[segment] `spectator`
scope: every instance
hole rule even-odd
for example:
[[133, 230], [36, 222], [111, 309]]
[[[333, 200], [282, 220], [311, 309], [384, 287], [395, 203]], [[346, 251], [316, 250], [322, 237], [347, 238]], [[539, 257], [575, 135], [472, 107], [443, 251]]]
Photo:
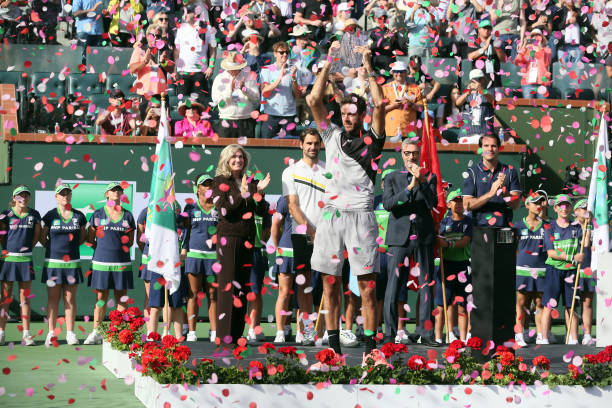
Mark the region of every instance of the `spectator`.
[[389, 101], [385, 107], [385, 130], [387, 137], [404, 138], [410, 135], [415, 137], [417, 114], [422, 108], [422, 94], [420, 89], [416, 84], [407, 82], [407, 67], [405, 63], [401, 61], [396, 61], [390, 68], [394, 80], [386, 84], [382, 88], [384, 99]]
[[[222, 269], [217, 276], [217, 314], [224, 317], [218, 319], [216, 336], [219, 342], [229, 343], [225, 338], [229, 335], [232, 343], [237, 344], [244, 331], [246, 309], [247, 305], [246, 288], [250, 275], [250, 268], [253, 258], [253, 246], [256, 229], [253, 215], [265, 216], [269, 206], [263, 194], [270, 181], [270, 175], [259, 181], [253, 177], [247, 178], [246, 172], [251, 158], [241, 145], [232, 144], [222, 150], [212, 187], [213, 192], [212, 196], [218, 213], [217, 236], [217, 257]], [[231, 285], [235, 280], [239, 285]], [[232, 289], [227, 291], [227, 284]]]
[[235, 52], [229, 52], [222, 62], [221, 67], [224, 71], [215, 78], [212, 89], [212, 100], [214, 105], [218, 106], [220, 122], [216, 129], [220, 138], [254, 137], [255, 121], [251, 116], [252, 112], [257, 110], [260, 101], [260, 97], [256, 73], [245, 71], [246, 63], [243, 57]]
[[293, 9], [292, 0], [271, 0], [273, 5], [278, 8], [280, 14], [272, 16], [274, 24], [278, 28], [281, 33], [280, 41], [287, 41], [290, 29], [293, 25]]
[[175, 38], [174, 34], [174, 30], [170, 30], [170, 18], [168, 14], [164, 11], [159, 11], [153, 18], [153, 24], [158, 26], [161, 30], [162, 36], [162, 40], [165, 42], [164, 47], [168, 52], [168, 55], [174, 55]]
[[31, 11], [30, 23], [32, 27], [32, 33], [35, 39], [40, 42], [50, 44], [58, 44], [56, 34], [60, 14], [63, 12], [62, 8], [63, 6], [61, 0], [33, 0], [31, 3], [32, 10]]
[[334, 58], [332, 65], [332, 73], [334, 73], [337, 80], [341, 80], [348, 76], [354, 79], [357, 75], [356, 69], [361, 66], [362, 62], [361, 54], [359, 50], [367, 45], [368, 37], [359, 25], [357, 21], [353, 19], [349, 19], [345, 21], [345, 26], [340, 38], [332, 42], [328, 53]]
[[94, 0], [74, 0], [72, 7], [72, 11], [73, 15], [76, 20], [76, 30], [78, 40], [82, 47], [82, 64], [86, 64], [87, 47], [92, 46], [98, 46], [102, 45], [103, 24], [102, 23], [102, 1]]
[[146, 13], [148, 17], [152, 16], [160, 12], [164, 12], [168, 14], [172, 20], [171, 21], [173, 22], [176, 11], [176, 0], [146, 0]]
[[304, 97], [304, 91], [299, 84], [297, 74], [297, 66], [288, 64], [289, 46], [283, 42], [279, 42], [273, 45], [275, 63], [263, 67], [260, 76], [263, 112], [269, 117], [262, 123], [261, 138], [286, 137], [296, 137], [295, 130], [295, 123], [297, 111], [296, 106], [296, 98]]
[[450, 0], [446, 13], [446, 18], [451, 29], [448, 32], [448, 36], [453, 38], [457, 50], [453, 54], [462, 58], [466, 58], [467, 54], [467, 45], [469, 41], [475, 37], [476, 33], [473, 23], [479, 20], [484, 8], [480, 0], [463, 0], [465, 1]]
[[391, 63], [395, 60], [396, 55], [403, 55], [407, 54], [407, 42], [402, 29], [392, 23], [383, 9], [377, 8], [375, 12], [383, 13], [377, 18], [375, 27], [370, 31], [369, 36], [368, 45], [373, 53], [373, 63], [376, 71], [386, 70]]
[[469, 143], [474, 144], [478, 142], [483, 135], [493, 135], [494, 118], [493, 97], [490, 92], [484, 92], [487, 80], [481, 69], [472, 69], [469, 75], [469, 81], [468, 88], [456, 101], [457, 106], [465, 106], [463, 110], [464, 122], [464, 128], [458, 143]]
[[20, 33], [21, 29], [21, 26], [27, 24], [27, 19], [26, 17], [30, 8], [27, 0], [4, 0], [0, 2], [0, 20], [2, 23], [2, 33], [0, 33], [0, 38], [5, 39], [10, 42], [16, 42], [20, 43], [26, 41], [28, 35], [24, 36]]
[[490, 17], [495, 26], [495, 31], [498, 38], [501, 42], [501, 46], [507, 57], [514, 61], [516, 57], [518, 45], [524, 32], [519, 32], [519, 26], [524, 26], [524, 9], [520, 7], [522, 0], [497, 0], [497, 9], [490, 13]]
[[144, 119], [140, 127], [140, 136], [156, 136], [158, 135], [161, 113], [161, 108], [158, 106], [149, 106], [146, 111]]
[[[144, 7], [139, 0], [109, 0], [107, 10], [110, 15], [111, 19], [109, 31], [111, 43], [115, 46], [128, 47], [128, 41], [135, 42], [134, 37], [139, 32], [140, 28], [139, 19], [144, 17]], [[139, 20], [135, 19], [138, 14]]]
[[175, 123], [175, 136], [184, 138], [199, 137], [212, 137], [213, 131], [209, 121], [203, 118], [203, 114], [205, 110], [204, 106], [196, 100], [182, 101], [178, 108], [179, 114], [185, 118]]
[[392, 29], [398, 29], [405, 26], [404, 21], [404, 13], [397, 8], [396, 4], [395, 4], [389, 0], [372, 0], [366, 5], [364, 12], [366, 16], [366, 28], [369, 29], [380, 26], [380, 18], [384, 17], [386, 20], [385, 24]]
[[332, 6], [329, 0], [305, 0], [297, 5], [295, 14], [294, 15], [294, 24], [308, 25], [314, 32], [313, 37], [319, 44], [326, 36], [327, 30], [331, 29], [332, 21]]
[[343, 2], [338, 4], [336, 10], [336, 15], [333, 20], [333, 31], [335, 32], [344, 30], [346, 20], [350, 19], [352, 10], [351, 6], [347, 2]]
[[274, 4], [269, 0], [251, 0], [248, 6], [248, 11], [254, 15], [255, 19], [261, 20], [262, 22], [273, 21], [280, 15], [280, 9]]
[[243, 47], [241, 51], [246, 60], [246, 62], [250, 69], [257, 74], [261, 73], [261, 68], [265, 65], [265, 61], [269, 59], [266, 54], [262, 54], [262, 45], [264, 42], [264, 38], [260, 35], [258, 31], [252, 30], [244, 30], [241, 35], [242, 35]]
[[166, 95], [168, 86], [167, 79], [167, 73], [172, 73], [175, 63], [169, 59], [168, 52], [157, 47], [157, 41], [160, 41], [162, 37], [161, 29], [155, 25], [150, 25], [146, 31], [146, 40], [143, 42], [139, 42], [133, 50], [128, 67], [129, 67], [130, 73], [135, 74], [137, 78], [134, 84], [135, 92], [140, 96], [140, 111], [143, 118], [153, 95]]
[[188, 5], [185, 10], [184, 22], [178, 28], [175, 41], [174, 59], [178, 73], [177, 90], [179, 98], [186, 99], [193, 97], [201, 101], [206, 101], [208, 97], [208, 80], [214, 72], [216, 50], [215, 29], [199, 18], [202, 6]]
[[230, 40], [241, 41], [245, 38], [249, 37], [256, 33], [264, 41], [260, 45], [264, 53], [270, 50], [274, 39], [278, 38], [281, 34], [280, 30], [276, 27], [274, 23], [266, 17], [261, 17], [264, 20], [261, 20], [259, 15], [252, 12], [249, 12], [242, 16], [234, 27], [229, 33], [228, 36]]
[[505, 51], [500, 47], [501, 43], [493, 39], [491, 22], [486, 19], [478, 22], [478, 35], [476, 39], [468, 44], [468, 52], [467, 56], [468, 60], [472, 61], [472, 69], [482, 69], [489, 81], [486, 88], [494, 87], [495, 88], [502, 88], [500, 72], [501, 68], [501, 62], [506, 62], [507, 59]]
[[594, 13], [591, 22], [593, 29], [596, 34], [596, 44], [597, 42], [596, 53], [600, 56], [607, 56], [610, 52], [608, 47], [612, 39], [612, 29], [610, 29], [612, 22], [612, 2], [608, 1], [605, 5], [602, 0], [598, 7], [598, 2], [595, 2], [595, 7], [600, 9], [598, 13]]
[[525, 31], [530, 32], [534, 29], [540, 29], [546, 37], [547, 36], [552, 37], [553, 27], [553, 6], [556, 7], [552, 1], [546, 0], [530, 0], [527, 5], [524, 12], [525, 18]]
[[311, 31], [305, 26], [297, 25], [289, 35], [295, 38], [289, 42], [291, 48], [290, 59], [291, 63], [297, 66], [298, 70], [297, 74], [300, 78], [299, 82], [309, 86], [313, 84], [315, 78], [312, 69], [314, 64], [320, 56], [320, 52], [310, 41], [310, 37]]
[[440, 84], [429, 75], [423, 72], [422, 67], [422, 61], [420, 55], [411, 55], [408, 66], [409, 70], [408, 74], [408, 78], [419, 86], [422, 94], [426, 97], [427, 102], [431, 102], [440, 88]]
[[136, 122], [140, 117], [137, 110], [130, 112], [127, 108], [127, 104], [134, 110], [134, 105], [130, 101], [126, 102], [124, 94], [120, 89], [116, 88], [110, 91], [109, 102], [109, 107], [99, 115], [96, 121], [96, 125], [100, 126], [101, 135], [114, 135], [118, 136], [129, 135], [136, 129]]
[[406, 12], [405, 21], [408, 33], [409, 33], [409, 56], [424, 56], [428, 59], [430, 55], [429, 27], [434, 26], [434, 19], [431, 13], [425, 8], [423, 8], [423, 0], [416, 0], [411, 9]]
[[588, 13], [581, 13], [577, 6], [574, 4], [574, 0], [560, 0], [560, 7], [556, 8], [556, 13], [553, 18], [553, 31], [561, 33], [557, 42], [553, 41], [553, 45], [548, 44], [554, 54], [562, 63], [566, 63], [570, 61], [578, 61], [582, 59], [584, 47], [590, 43], [592, 32], [592, 28], [589, 22]]
[[458, 84], [453, 84], [445, 100], [445, 102], [439, 105], [436, 114], [437, 127], [442, 131], [442, 137], [450, 142], [457, 142], [459, 131], [463, 124], [461, 111], [457, 105], [457, 100], [460, 94], [460, 90]]
[[549, 93], [549, 88], [552, 84], [551, 80], [552, 76], [550, 71], [552, 60], [551, 50], [547, 45], [546, 40], [540, 29], [535, 28], [529, 34], [529, 39], [526, 45], [520, 48], [516, 61], [517, 65], [521, 66], [521, 73], [522, 77], [521, 81], [523, 98], [534, 98], [542, 99], [547, 97]]

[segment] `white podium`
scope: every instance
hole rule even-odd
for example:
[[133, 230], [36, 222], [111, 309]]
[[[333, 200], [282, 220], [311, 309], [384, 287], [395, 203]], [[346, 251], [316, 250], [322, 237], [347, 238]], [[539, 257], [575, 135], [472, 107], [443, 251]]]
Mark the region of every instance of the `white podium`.
[[601, 348], [612, 344], [612, 252], [598, 254], [597, 288], [595, 297], [596, 299], [596, 346]]

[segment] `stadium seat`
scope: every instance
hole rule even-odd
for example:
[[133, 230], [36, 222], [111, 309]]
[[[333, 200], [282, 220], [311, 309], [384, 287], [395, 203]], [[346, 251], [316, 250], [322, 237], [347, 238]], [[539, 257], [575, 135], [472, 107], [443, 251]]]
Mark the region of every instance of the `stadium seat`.
[[37, 72], [32, 75], [32, 93], [37, 96], [45, 96], [52, 99], [59, 99], [65, 95], [65, 78], [60, 78], [59, 73], [45, 72]]
[[135, 80], [136, 79], [133, 75], [129, 74], [122, 76], [122, 74], [107, 74], [106, 89], [109, 91], [115, 88], [120, 88], [126, 96], [129, 94], [133, 94], [136, 92], [132, 92], [132, 88]]
[[[510, 62], [500, 63], [500, 73], [502, 86], [504, 89], [508, 88], [518, 95], [522, 95], [521, 77], [520, 73], [521, 69], [520, 66]], [[506, 96], [510, 97], [513, 95], [509, 94]]]
[[[15, 86], [15, 94], [16, 100], [20, 105], [18, 106], [22, 107], [25, 102], [25, 97], [27, 90], [27, 77], [25, 78], [22, 76], [23, 72], [19, 71], [0, 71], [0, 83], [5, 84], [11, 84]], [[19, 109], [17, 115], [20, 127], [21, 130], [23, 122], [23, 116], [25, 113], [25, 109]]]
[[559, 62], [553, 65], [553, 87], [558, 91], [560, 99], [576, 99], [589, 100], [598, 98], [600, 94], [604, 92], [606, 88], [610, 87], [610, 81], [602, 64], [588, 64], [578, 63], [571, 67], [565, 66]]
[[108, 74], [121, 74], [123, 71], [128, 69], [128, 65], [133, 51], [132, 47], [127, 48], [109, 47], [90, 47], [90, 52], [87, 56], [87, 66], [93, 66], [96, 73], [106, 72]]
[[172, 120], [172, 130], [174, 130], [174, 122], [182, 120], [184, 118], [178, 113], [178, 109], [179, 101], [178, 96], [174, 95], [170, 95], [168, 100], [169, 106], [170, 119]]
[[100, 81], [100, 76], [97, 74], [80, 74], [74, 73], [69, 75], [68, 80], [68, 94], [74, 96], [80, 95], [87, 96], [93, 94], [100, 94], [105, 92], [105, 83]]
[[425, 72], [442, 85], [451, 85], [458, 82], [458, 73], [459, 69], [457, 61], [455, 58], [429, 58], [425, 63]]

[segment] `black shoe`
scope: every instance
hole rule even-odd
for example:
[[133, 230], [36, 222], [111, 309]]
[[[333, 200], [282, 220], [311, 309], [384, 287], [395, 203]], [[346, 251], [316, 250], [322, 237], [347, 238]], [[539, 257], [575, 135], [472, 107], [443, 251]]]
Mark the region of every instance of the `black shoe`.
[[443, 344], [437, 342], [434, 340], [428, 337], [420, 337], [419, 342], [417, 343], [430, 347], [439, 347]]
[[414, 334], [409, 334], [408, 336], [412, 343], [418, 343], [420, 338], [421, 337], [417, 334], [413, 333]]

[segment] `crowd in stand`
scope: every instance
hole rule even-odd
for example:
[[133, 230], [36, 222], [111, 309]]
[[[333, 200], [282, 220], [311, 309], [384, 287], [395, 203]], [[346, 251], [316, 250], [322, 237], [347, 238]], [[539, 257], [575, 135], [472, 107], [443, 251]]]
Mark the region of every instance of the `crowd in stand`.
[[[103, 111], [96, 121], [102, 134], [149, 134], [155, 133], [161, 97], [174, 92], [179, 104], [169, 108], [185, 118], [172, 129], [177, 136], [255, 137], [255, 122], [261, 124], [261, 138], [296, 138], [301, 128], [314, 125], [305, 98], [323, 61], [332, 60], [331, 82], [326, 92], [327, 106], [334, 114], [332, 120], [339, 124], [338, 99], [349, 93], [366, 94], [368, 85], [358, 50], [362, 46], [372, 50], [374, 70], [387, 82], [387, 137], [405, 137], [421, 126], [426, 104], [432, 121], [449, 141], [471, 142], [484, 130], [492, 132], [491, 110], [496, 99], [518, 93], [526, 98], [547, 98], [551, 95], [555, 62], [570, 70], [591, 63], [605, 65], [612, 76], [610, 52], [612, 2], [568, 0], [493, 0], [424, 0], [391, 2], [386, 0], [310, 0], [298, 1], [276, 0], [187, 0], [33, 1], [5, 0], [0, 11], [4, 42], [52, 43], [67, 36], [61, 30], [74, 26], [74, 40], [83, 46], [83, 60], [86, 64], [88, 46], [106, 46], [134, 48], [128, 67], [135, 80], [131, 88], [121, 90], [127, 98], [110, 97], [115, 126], [101, 125], [109, 115]], [[508, 76], [501, 64], [515, 63], [522, 89], [503, 87], [502, 79]], [[432, 57], [456, 58], [456, 65], [426, 70]], [[454, 86], [440, 86], [440, 79], [453, 73], [470, 79]], [[470, 71], [460, 72], [464, 60], [471, 61]], [[218, 62], [222, 58], [221, 73], [213, 78]], [[487, 96], [473, 102], [475, 93]], [[106, 68], [97, 66], [93, 72], [103, 72]], [[598, 96], [610, 97], [603, 88]]]

